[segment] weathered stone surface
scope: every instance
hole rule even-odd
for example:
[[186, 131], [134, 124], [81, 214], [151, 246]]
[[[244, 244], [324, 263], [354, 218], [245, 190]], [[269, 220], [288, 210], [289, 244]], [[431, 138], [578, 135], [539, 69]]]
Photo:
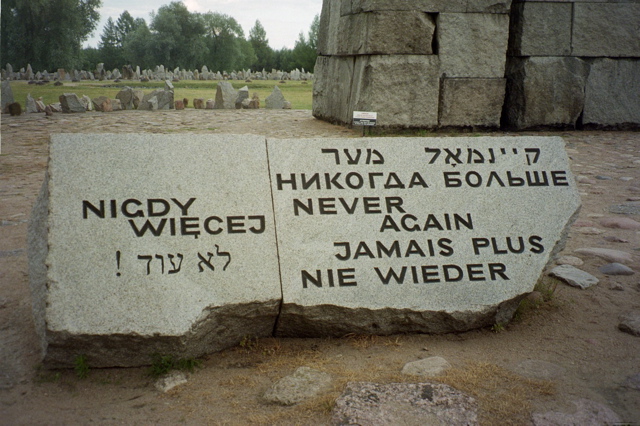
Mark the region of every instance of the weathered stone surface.
[[509, 62], [507, 69], [507, 95], [505, 101], [506, 118], [509, 125], [520, 129], [544, 126], [553, 127], [575, 127], [579, 117], [583, 110], [585, 101], [584, 88], [588, 72], [588, 67], [586, 63], [578, 58], [540, 57], [533, 57], [524, 59], [512, 58]]
[[561, 265], [552, 269], [549, 274], [550, 275], [558, 278], [570, 285], [577, 288], [585, 289], [593, 285], [598, 284], [599, 280], [592, 275], [586, 272], [569, 265]]
[[492, 127], [496, 128], [500, 126], [500, 120], [505, 92], [505, 79], [454, 78], [446, 78], [442, 80], [441, 99], [439, 107], [439, 126], [453, 126]]
[[511, 4], [511, 0], [472, 0], [468, 1], [464, 0], [416, 0], [412, 1], [400, 0], [353, 0], [351, 1], [342, 1], [341, 13], [344, 15], [348, 14], [366, 12], [393, 11], [403, 10], [406, 11], [417, 10], [425, 12], [487, 13], [508, 13]]
[[183, 100], [176, 100], [175, 103], [175, 109], [178, 110], [184, 110], [185, 107], [184, 104]]
[[348, 56], [378, 54], [419, 54], [428, 55], [433, 54], [432, 41], [435, 30], [434, 16], [417, 10], [412, 11], [389, 11], [370, 13], [360, 13], [340, 18], [336, 51], [328, 54]]
[[45, 362], [52, 366], [70, 366], [78, 353], [85, 354], [94, 367], [145, 365], [150, 363], [153, 354], [172, 355], [177, 358], [194, 357], [235, 345], [246, 335], [267, 336], [272, 333], [281, 298], [266, 153], [265, 138], [256, 136], [181, 135], [178, 145], [174, 136], [155, 134], [126, 135], [54, 134], [51, 141], [48, 175], [32, 215], [29, 230], [30, 273], [34, 302], [34, 314], [46, 353]]
[[[353, 71], [353, 80], [350, 97], [351, 104], [345, 102], [346, 106], [339, 107], [346, 115], [344, 123], [351, 123], [353, 111], [370, 111], [379, 112], [377, 125], [396, 127], [436, 127], [438, 123], [439, 73], [439, 57], [432, 55], [401, 55], [381, 56], [365, 56], [356, 58]], [[349, 97], [348, 91], [340, 97]], [[340, 90], [341, 82], [335, 90]], [[403, 73], [397, 73], [400, 68]]]
[[623, 315], [619, 318], [620, 322], [618, 328], [622, 331], [631, 334], [635, 336], [640, 336], [640, 312], [636, 311], [634, 312], [629, 312]]
[[505, 72], [505, 66], [509, 25], [509, 16], [504, 14], [440, 13], [437, 24], [438, 54], [441, 60], [440, 71], [450, 77], [504, 78]]
[[[591, 65], [585, 88], [585, 99], [583, 123], [606, 126], [614, 126], [629, 123], [640, 123], [640, 78], [640, 59], [597, 59]], [[636, 39], [640, 40], [638, 34], [636, 29]], [[608, 36], [601, 39], [612, 39]], [[640, 15], [637, 21], [640, 22]], [[636, 4], [640, 8], [640, 4]]]
[[274, 88], [271, 94], [265, 98], [265, 108], [270, 109], [284, 109], [286, 100], [278, 86], [274, 86]]
[[511, 55], [520, 56], [567, 56], [571, 54], [572, 2], [524, 2], [515, 5], [510, 28], [510, 41], [509, 50]]
[[536, 426], [561, 425], [599, 425], [616, 424], [620, 422], [619, 416], [609, 408], [599, 403], [585, 399], [581, 399], [573, 402], [576, 407], [575, 413], [556, 412], [538, 413], [533, 413], [533, 424]]
[[214, 109], [215, 103], [216, 102], [212, 99], [208, 99], [206, 102], [205, 107], [205, 109], [210, 110], [210, 109]]
[[226, 81], [220, 81], [217, 86], [216, 92], [214, 109], [234, 109], [237, 96], [237, 94], [230, 83]]
[[[283, 303], [277, 334], [283, 336], [302, 336], [420, 332], [439, 333], [464, 330], [509, 321], [520, 300], [532, 291], [546, 264], [554, 258], [580, 203], [574, 181], [569, 171], [562, 140], [558, 138], [474, 138], [374, 138], [355, 141], [319, 139], [299, 140], [269, 140], [270, 171], [273, 183], [283, 290]], [[526, 187], [527, 197], [522, 197], [522, 188], [507, 187], [507, 171], [521, 177], [529, 170], [559, 170], [563, 177], [558, 185]], [[473, 222], [473, 230], [459, 223], [446, 229], [445, 221], [452, 221], [455, 214]], [[489, 237], [494, 236], [498, 251], [506, 250], [507, 236], [514, 251], [501, 257], [494, 254]], [[534, 165], [528, 166], [523, 146], [541, 151]], [[438, 235], [418, 241], [413, 231], [432, 230], [440, 228]], [[460, 157], [455, 169], [446, 163], [445, 149]], [[502, 185], [493, 180], [491, 187], [486, 187], [491, 170], [499, 174]], [[495, 269], [504, 266], [506, 278], [489, 272], [489, 263]], [[317, 173], [317, 181], [305, 184], [301, 181], [303, 172], [308, 180]], [[456, 177], [461, 185], [446, 181], [445, 176]], [[389, 205], [394, 200], [402, 203], [401, 210]], [[391, 175], [400, 180], [384, 186]], [[494, 151], [495, 161], [491, 164], [489, 148]], [[335, 181], [324, 182], [325, 173]]]
[[430, 383], [401, 383], [381, 384], [361, 382], [349, 382], [342, 395], [336, 400], [332, 415], [332, 424], [347, 425], [355, 424], [364, 425], [425, 425], [436, 424], [459, 425], [478, 425], [477, 413], [478, 409], [475, 399], [447, 385]]
[[632, 2], [626, 3], [588, 3], [576, 2], [574, 6], [573, 35], [572, 42], [573, 49], [572, 54], [576, 56], [589, 57], [640, 57], [640, 38], [638, 34], [638, 22], [640, 22], [640, 4]]
[[582, 248], [574, 250], [575, 253], [595, 256], [610, 262], [623, 263], [629, 263], [633, 262], [632, 256], [628, 253], [623, 251], [611, 249], [599, 248]]
[[82, 113], [86, 112], [86, 108], [75, 93], [65, 93], [59, 96], [59, 100], [62, 107], [62, 113]]
[[3, 80], [1, 84], [1, 113], [5, 113], [6, 106], [15, 102], [12, 89], [9, 80]]
[[105, 96], [99, 96], [101, 97], [94, 98], [93, 101], [94, 106], [96, 111], [105, 112], [111, 112], [113, 111], [112, 107], [112, 103], [111, 99]]
[[402, 374], [409, 375], [423, 376], [430, 377], [439, 375], [451, 368], [451, 364], [445, 359], [438, 356], [434, 356], [405, 364], [402, 370]]
[[300, 367], [291, 375], [281, 379], [265, 392], [264, 399], [270, 402], [282, 405], [289, 406], [294, 405], [316, 396], [331, 389], [332, 380], [330, 375], [324, 372], [308, 367]]
[[313, 91], [312, 112], [314, 117], [331, 122], [344, 123], [350, 123], [353, 108], [350, 104], [350, 96], [353, 78], [355, 59], [347, 57], [338, 57], [318, 56], [314, 70], [315, 70], [316, 80], [313, 86]]

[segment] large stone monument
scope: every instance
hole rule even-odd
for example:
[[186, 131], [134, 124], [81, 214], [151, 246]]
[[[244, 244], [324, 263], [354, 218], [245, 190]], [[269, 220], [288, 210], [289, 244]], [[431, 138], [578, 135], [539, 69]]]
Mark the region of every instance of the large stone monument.
[[72, 365], [75, 356], [83, 354], [93, 366], [127, 366], [148, 364], [154, 354], [194, 357], [237, 344], [245, 336], [341, 336], [349, 333], [452, 332], [507, 322], [559, 248], [580, 202], [560, 137], [399, 138], [283, 140], [244, 135], [92, 135], [64, 134], [52, 136], [48, 174], [29, 227], [30, 271], [36, 320], [48, 366]]
[[485, 0], [324, 0], [318, 36], [318, 56], [315, 69], [313, 116], [332, 122], [351, 124], [353, 110], [378, 112], [378, 125], [388, 127], [445, 128], [449, 127], [496, 128], [501, 127], [529, 128], [552, 127], [638, 127], [640, 123], [640, 43], [637, 24], [640, 20], [640, 4], [636, 1], [603, 2], [575, 0], [499, 0], [489, 2]]

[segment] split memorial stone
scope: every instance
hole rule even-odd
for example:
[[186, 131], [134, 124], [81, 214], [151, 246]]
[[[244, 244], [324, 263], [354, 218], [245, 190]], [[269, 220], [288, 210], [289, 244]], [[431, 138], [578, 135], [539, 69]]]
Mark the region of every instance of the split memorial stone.
[[461, 331], [508, 321], [559, 249], [581, 203], [560, 137], [391, 138], [357, 139], [273, 139], [248, 135], [94, 135], [60, 134], [51, 136], [49, 169], [29, 227], [30, 272], [36, 321], [48, 366], [71, 366], [76, 355], [85, 354], [94, 367], [147, 365], [155, 353], [192, 358], [237, 344], [245, 336], [339, 336], [351, 333], [448, 332]]

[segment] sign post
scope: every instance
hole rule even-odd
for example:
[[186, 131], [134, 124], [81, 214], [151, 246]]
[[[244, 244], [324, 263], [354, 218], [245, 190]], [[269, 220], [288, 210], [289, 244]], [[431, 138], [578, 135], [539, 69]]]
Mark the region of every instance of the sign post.
[[365, 137], [365, 126], [375, 126], [377, 121], [377, 112], [355, 111], [353, 113], [353, 125], [362, 126], [363, 131], [362, 136]]

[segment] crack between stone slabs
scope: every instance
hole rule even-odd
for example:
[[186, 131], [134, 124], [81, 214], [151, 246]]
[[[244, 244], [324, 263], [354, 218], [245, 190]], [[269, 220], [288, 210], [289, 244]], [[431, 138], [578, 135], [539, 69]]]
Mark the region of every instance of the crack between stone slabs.
[[265, 137], [265, 148], [267, 163], [269, 182], [270, 193], [272, 208], [274, 233], [276, 248], [276, 253], [278, 265], [278, 273], [280, 284], [281, 295], [276, 320], [272, 332], [272, 336], [275, 336], [278, 328], [283, 307], [283, 298], [284, 300], [281, 268], [281, 263], [279, 251], [279, 245], [277, 231], [277, 225], [273, 187], [268, 145], [268, 138]]

